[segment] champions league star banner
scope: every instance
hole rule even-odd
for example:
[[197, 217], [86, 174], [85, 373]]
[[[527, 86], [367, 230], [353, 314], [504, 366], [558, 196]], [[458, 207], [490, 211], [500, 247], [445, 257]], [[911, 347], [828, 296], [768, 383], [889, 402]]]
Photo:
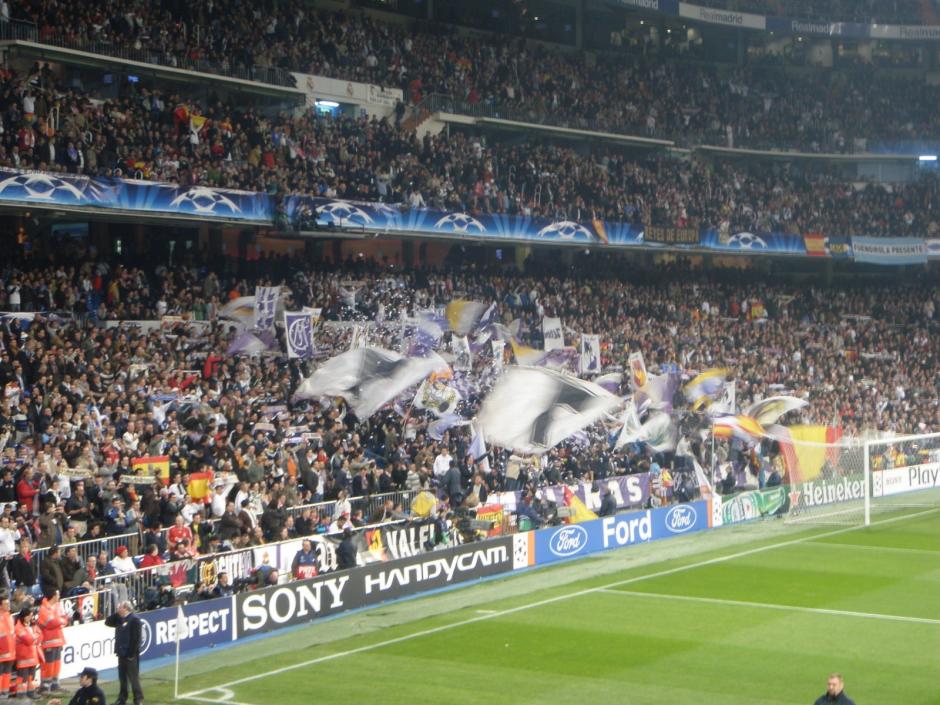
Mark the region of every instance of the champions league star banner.
[[757, 233], [746, 232], [730, 233], [716, 229], [710, 229], [701, 231], [699, 243], [700, 248], [733, 252], [756, 254], [794, 254], [803, 255], [807, 254], [806, 248], [803, 236], [798, 234], [761, 232]]
[[190, 187], [143, 181], [102, 177], [90, 177], [68, 174], [53, 174], [0, 169], [0, 200], [36, 207], [79, 207], [196, 217], [209, 220], [216, 219], [269, 223], [274, 215], [271, 200], [267, 194], [197, 186]]
[[293, 196], [286, 199], [288, 218], [292, 220], [300, 212], [316, 212], [318, 225], [330, 227], [391, 233], [405, 232], [430, 236], [509, 240], [578, 244], [642, 245], [642, 229], [632, 224], [590, 220], [586, 216], [581, 220], [558, 220], [501, 214], [473, 214], [425, 209], [415, 209], [382, 203], [336, 200], [303, 196]]

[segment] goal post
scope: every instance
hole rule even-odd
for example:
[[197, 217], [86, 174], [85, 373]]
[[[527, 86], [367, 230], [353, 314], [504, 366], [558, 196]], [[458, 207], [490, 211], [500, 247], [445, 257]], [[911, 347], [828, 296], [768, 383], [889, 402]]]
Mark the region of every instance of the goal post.
[[865, 524], [870, 524], [872, 512], [886, 510], [912, 508], [940, 508], [940, 432], [865, 440], [866, 487]]
[[870, 526], [873, 515], [893, 511], [901, 512], [913, 508], [940, 508], [940, 433], [861, 439], [845, 438], [832, 444], [792, 441], [782, 444], [788, 460], [789, 507], [787, 513], [787, 523], [855, 526]]

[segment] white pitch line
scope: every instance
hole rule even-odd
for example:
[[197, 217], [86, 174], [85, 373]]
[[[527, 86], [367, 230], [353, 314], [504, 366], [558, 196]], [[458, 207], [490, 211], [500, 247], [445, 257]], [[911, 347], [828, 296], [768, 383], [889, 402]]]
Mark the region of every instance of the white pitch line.
[[[839, 529], [810, 536], [766, 545], [677, 567], [614, 582], [597, 587], [572, 592], [452, 623], [431, 628], [368, 645], [319, 657], [295, 664], [237, 679], [212, 688], [208, 688], [180, 695], [180, 699], [196, 699], [191, 696], [226, 688], [261, 679], [298, 669], [377, 649], [456, 628], [585, 595], [646, 580], [667, 576], [779, 548], [805, 543], [812, 540], [843, 534], [866, 527], [862, 525]], [[939, 507], [908, 515], [872, 522], [870, 526], [894, 523], [937, 512]]]
[[850, 548], [875, 551], [922, 554], [931, 554], [940, 558], [940, 550], [924, 549], [901, 547], [871, 545], [847, 543], [840, 543], [820, 541], [810, 541], [814, 545], [834, 547], [841, 549], [844, 548]]
[[940, 625], [940, 619], [936, 619], [897, 615], [852, 611], [757, 602], [683, 595], [676, 595], [665, 593], [651, 593], [639, 591], [629, 591], [613, 589], [603, 589], [602, 593], [649, 598], [729, 606], [735, 606], [771, 610], [860, 618], [888, 621], [934, 625]]

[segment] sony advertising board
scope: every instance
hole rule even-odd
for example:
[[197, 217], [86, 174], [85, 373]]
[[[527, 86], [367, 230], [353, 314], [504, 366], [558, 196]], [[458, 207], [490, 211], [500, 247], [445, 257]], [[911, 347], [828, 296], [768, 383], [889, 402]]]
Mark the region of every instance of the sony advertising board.
[[711, 514], [706, 500], [611, 516], [580, 523], [547, 528], [535, 532], [535, 556], [537, 565], [544, 564], [610, 549], [648, 542], [677, 535], [702, 531], [710, 526]]
[[273, 630], [281, 627], [305, 623], [318, 618], [476, 579], [510, 571], [514, 568], [513, 537], [503, 537], [418, 555], [397, 561], [374, 563], [363, 567], [271, 588], [241, 593], [235, 596], [236, 621], [234, 638]]

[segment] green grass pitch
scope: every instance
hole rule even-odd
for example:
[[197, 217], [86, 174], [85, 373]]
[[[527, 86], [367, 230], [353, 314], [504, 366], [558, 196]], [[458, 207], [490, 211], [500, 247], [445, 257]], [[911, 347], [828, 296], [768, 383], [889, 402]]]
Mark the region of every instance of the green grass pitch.
[[[940, 509], [897, 515], [864, 529], [794, 528], [770, 520], [623, 550], [321, 622], [288, 633], [184, 660], [180, 689], [189, 704], [286, 705], [320, 702], [458, 705], [495, 701], [509, 705], [595, 703], [722, 705], [792, 705], [810, 703], [823, 692], [829, 671], [844, 673], [847, 693], [860, 705], [940, 705]], [[172, 668], [149, 673], [144, 685], [148, 703], [172, 703]]]

